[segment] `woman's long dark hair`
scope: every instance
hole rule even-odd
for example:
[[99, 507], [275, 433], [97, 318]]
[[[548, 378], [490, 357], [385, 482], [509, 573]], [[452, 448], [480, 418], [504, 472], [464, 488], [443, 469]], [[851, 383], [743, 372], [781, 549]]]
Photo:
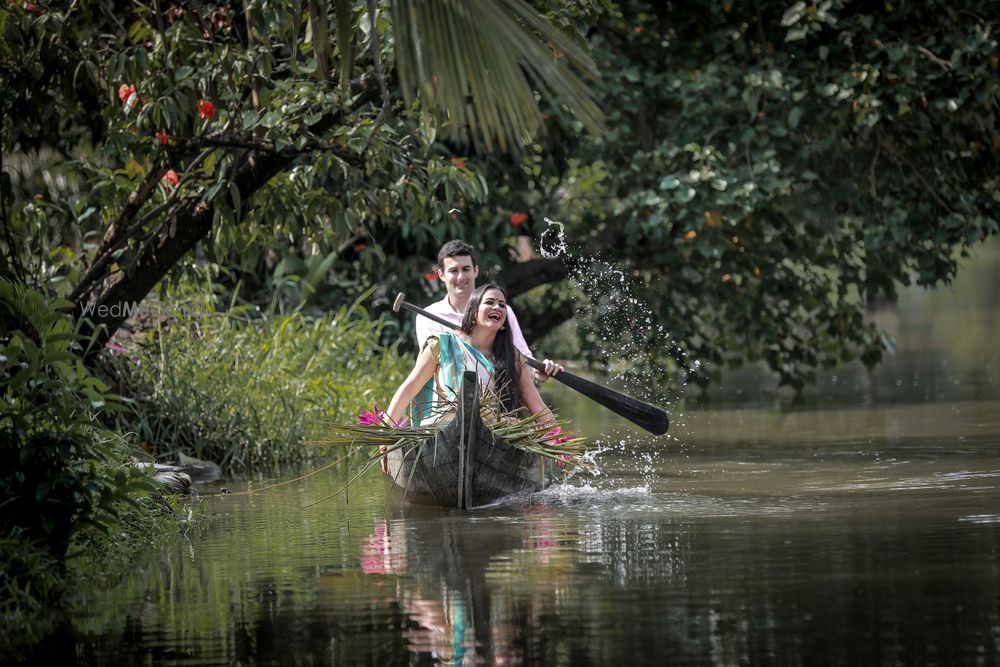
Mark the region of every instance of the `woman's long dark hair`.
[[[508, 322], [509, 312], [503, 328], [497, 332], [491, 351], [496, 372], [495, 377], [496, 387], [501, 399], [501, 404], [506, 412], [514, 412], [523, 406], [518, 383], [519, 376], [512, 332]], [[486, 284], [477, 288], [471, 296], [464, 311], [460, 329], [464, 334], [471, 334], [477, 323], [477, 314], [484, 295], [488, 290], [496, 290], [503, 294], [506, 302], [506, 296], [503, 290], [493, 284]]]

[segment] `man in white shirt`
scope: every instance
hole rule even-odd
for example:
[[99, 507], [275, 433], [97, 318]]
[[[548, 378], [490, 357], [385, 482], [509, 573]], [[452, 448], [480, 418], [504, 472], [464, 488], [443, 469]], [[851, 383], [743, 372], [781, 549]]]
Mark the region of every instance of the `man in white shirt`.
[[[462, 320], [464, 309], [476, 287], [476, 280], [479, 274], [479, 268], [476, 262], [473, 248], [467, 243], [461, 240], [452, 240], [442, 246], [438, 254], [437, 272], [447, 291], [444, 298], [425, 307], [427, 311], [459, 325]], [[444, 326], [418, 314], [415, 321], [418, 348], [422, 350], [427, 337], [446, 330]], [[524, 355], [533, 358], [512, 308], [508, 306], [507, 324], [511, 329], [514, 347]], [[536, 379], [543, 380], [550, 377], [535, 370]]]

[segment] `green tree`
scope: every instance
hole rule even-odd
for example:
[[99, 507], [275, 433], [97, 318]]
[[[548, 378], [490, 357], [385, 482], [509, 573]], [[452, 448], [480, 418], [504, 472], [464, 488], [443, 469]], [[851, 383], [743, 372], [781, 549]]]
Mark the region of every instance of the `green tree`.
[[[610, 126], [601, 143], [581, 140], [569, 124], [552, 122], [552, 144], [521, 161], [487, 162], [487, 181], [502, 182], [478, 222], [496, 219], [496, 209], [529, 214], [536, 237], [544, 230], [543, 216], [564, 222], [573, 257], [509, 265], [503, 273], [516, 292], [574, 274], [582, 286], [598, 278], [585, 272], [599, 258], [610, 267], [597, 290], [549, 290], [539, 319], [526, 311], [522, 319], [537, 332], [575, 314], [590, 353], [604, 360], [621, 349], [621, 337], [603, 346], [597, 333], [626, 328], [638, 350], [651, 351], [656, 365], [669, 356], [695, 380], [706, 384], [723, 366], [761, 359], [787, 384], [800, 389], [816, 368], [857, 358], [874, 365], [893, 342], [865, 320], [866, 303], [878, 297], [894, 298], [898, 283], [937, 286], [954, 278], [958, 259], [998, 229], [1000, 202], [998, 32], [998, 6], [969, 2], [854, 3], [829, 0], [822, 2], [738, 1], [698, 3], [617, 3], [590, 17], [588, 41], [607, 87], [602, 99]], [[512, 238], [512, 228], [504, 222], [491, 243]], [[568, 24], [584, 18], [561, 9], [555, 16]]]
[[486, 183], [434, 143], [439, 133], [488, 149], [520, 147], [542, 126], [533, 91], [551, 89], [594, 131], [602, 120], [586, 82], [597, 75], [588, 56], [521, 0], [409, 2], [307, 2], [247, 2], [234, 4], [104, 2], [12, 3], [0, 10], [4, 163], [2, 183], [6, 271], [25, 281], [43, 279], [48, 287], [66, 284], [64, 292], [99, 328], [99, 337], [110, 336], [126, 316], [127, 306], [143, 298], [183, 258], [198, 246], [209, 256], [253, 266], [268, 240], [333, 248], [354, 247], [374, 223], [401, 220], [406, 230], [450, 220], [448, 210], [486, 197]]

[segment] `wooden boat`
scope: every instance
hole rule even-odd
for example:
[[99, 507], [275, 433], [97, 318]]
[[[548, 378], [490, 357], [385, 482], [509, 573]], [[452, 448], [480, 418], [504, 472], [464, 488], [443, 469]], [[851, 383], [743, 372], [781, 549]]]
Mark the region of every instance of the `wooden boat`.
[[408, 451], [396, 450], [389, 454], [388, 476], [407, 502], [467, 509], [489, 504], [505, 496], [542, 490], [547, 484], [542, 457], [517, 448], [496, 435], [480, 417], [480, 398], [476, 372], [465, 371], [455, 418], [441, 426], [433, 437]]

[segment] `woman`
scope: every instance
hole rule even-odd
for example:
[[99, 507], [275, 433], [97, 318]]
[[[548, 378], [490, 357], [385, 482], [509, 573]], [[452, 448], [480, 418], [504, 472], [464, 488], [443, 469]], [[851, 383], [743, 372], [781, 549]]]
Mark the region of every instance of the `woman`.
[[[433, 422], [452, 416], [460, 389], [463, 370], [477, 371], [481, 388], [498, 394], [503, 412], [511, 413], [526, 408], [528, 414], [540, 414], [539, 420], [544, 424], [554, 418], [540, 396], [522, 355], [514, 349], [510, 329], [506, 327], [507, 313], [506, 298], [502, 290], [490, 283], [476, 289], [466, 307], [460, 329], [454, 333], [446, 332], [429, 337], [410, 374], [397, 390], [386, 412], [394, 423], [399, 423], [407, 406], [418, 397], [413, 410], [415, 422]], [[562, 366], [545, 359], [545, 374], [552, 376], [564, 370]]]

